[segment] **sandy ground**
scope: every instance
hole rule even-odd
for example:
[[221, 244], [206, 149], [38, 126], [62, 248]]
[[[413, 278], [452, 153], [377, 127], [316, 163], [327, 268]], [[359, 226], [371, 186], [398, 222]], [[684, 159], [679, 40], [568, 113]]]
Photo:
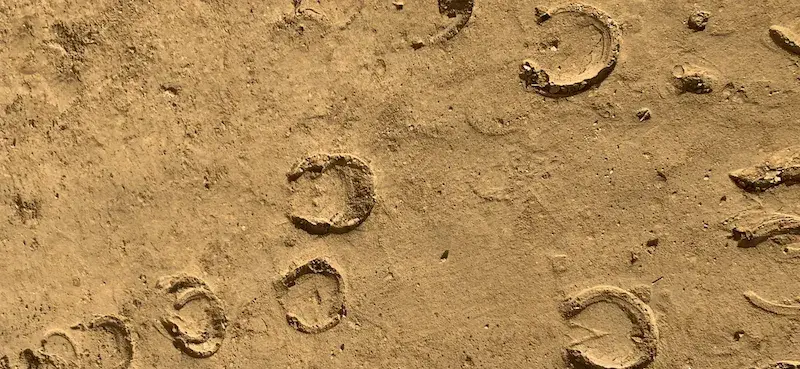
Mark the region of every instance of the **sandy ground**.
[[800, 183], [800, 57], [791, 46], [800, 32], [800, 7], [795, 0], [738, 1], [596, 0], [584, 8], [528, 1], [427, 2], [228, 0], [0, 0], [0, 282], [0, 368], [566, 368], [758, 368], [800, 358], [799, 245]]

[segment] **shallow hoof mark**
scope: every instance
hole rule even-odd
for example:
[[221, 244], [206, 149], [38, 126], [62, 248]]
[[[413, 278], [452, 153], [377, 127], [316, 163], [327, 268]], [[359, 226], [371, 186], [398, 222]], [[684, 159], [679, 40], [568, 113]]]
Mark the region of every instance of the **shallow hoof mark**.
[[779, 361], [778, 362], [759, 368], [761, 369], [800, 369], [800, 361]]
[[132, 332], [125, 320], [116, 316], [108, 315], [97, 316], [89, 322], [86, 326], [89, 330], [102, 330], [112, 334], [119, 351], [122, 355], [122, 361], [114, 366], [116, 368], [127, 368], [131, 367], [134, 358], [135, 346], [132, 336]]
[[641, 369], [646, 367], [656, 358], [659, 335], [654, 314], [648, 305], [635, 295], [618, 287], [601, 285], [586, 289], [564, 300], [560, 306], [561, 315], [566, 319], [573, 318], [592, 305], [602, 302], [614, 304], [624, 311], [633, 324], [634, 331], [632, 336], [639, 354], [635, 359], [619, 364], [595, 356], [576, 347], [567, 348], [564, 353], [565, 359], [570, 367], [577, 369]]
[[425, 46], [443, 42], [451, 39], [457, 35], [467, 24], [471, 18], [474, 6], [474, 0], [438, 0], [438, 6], [440, 15], [444, 16], [450, 19], [450, 23], [443, 29], [426, 40], [417, 39], [411, 42], [412, 48], [419, 49]]
[[800, 316], [800, 305], [779, 303], [767, 300], [752, 291], [744, 291], [744, 297], [754, 306], [760, 309], [773, 314], [785, 316]]
[[348, 154], [319, 154], [308, 157], [294, 166], [287, 175], [289, 182], [294, 182], [307, 173], [313, 178], [319, 177], [328, 170], [337, 170], [345, 188], [346, 199], [344, 209], [338, 211], [335, 215], [328, 217], [323, 217], [300, 213], [294, 210], [289, 215], [290, 220], [298, 227], [312, 234], [321, 235], [329, 233], [345, 233], [359, 226], [370, 214], [376, 202], [373, 172], [363, 160]]
[[[228, 322], [222, 302], [204, 281], [196, 277], [184, 275], [166, 277], [159, 281], [158, 288], [164, 288], [168, 293], [175, 294], [176, 300], [173, 305], [174, 312], [160, 319], [161, 323], [172, 338], [175, 346], [189, 356], [197, 358], [207, 358], [215, 354], [220, 348], [225, 337]], [[200, 332], [191, 332], [185, 328], [187, 321], [177, 313], [188, 303], [197, 300], [205, 301], [207, 305], [204, 310], [211, 322]]]
[[294, 10], [295, 16], [307, 19], [340, 29], [345, 29], [352, 24], [361, 13], [364, 7], [364, 0], [329, 1], [309, 0], [293, 0]]

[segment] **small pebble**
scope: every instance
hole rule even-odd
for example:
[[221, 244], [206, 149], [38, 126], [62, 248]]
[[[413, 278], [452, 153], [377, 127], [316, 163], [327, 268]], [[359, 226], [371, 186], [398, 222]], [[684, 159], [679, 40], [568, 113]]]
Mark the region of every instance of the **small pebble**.
[[558, 254], [552, 255], [550, 257], [551, 266], [552, 270], [556, 273], [565, 273], [568, 269], [568, 255], [562, 254]]
[[651, 111], [647, 108], [642, 108], [636, 112], [636, 115], [640, 122], [642, 122], [650, 119], [651, 117]]
[[403, 10], [404, 6], [404, 3], [405, 2], [397, 0], [399, 1], [395, 1], [391, 3], [395, 6], [396, 10]]
[[706, 70], [695, 66], [689, 66], [677, 65], [673, 70], [673, 74], [676, 87], [683, 92], [688, 92], [698, 94], [706, 94], [712, 92], [714, 89], [714, 77], [709, 74]]
[[689, 17], [688, 22], [688, 27], [695, 31], [703, 31], [706, 27], [708, 23], [709, 19], [711, 15], [710, 12], [704, 11], [697, 11]]

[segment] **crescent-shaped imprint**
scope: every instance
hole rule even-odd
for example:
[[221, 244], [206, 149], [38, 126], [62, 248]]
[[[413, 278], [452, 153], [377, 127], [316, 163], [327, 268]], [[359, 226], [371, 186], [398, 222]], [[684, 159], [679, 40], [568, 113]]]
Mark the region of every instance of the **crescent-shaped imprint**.
[[132, 332], [125, 320], [115, 316], [107, 315], [97, 316], [88, 323], [87, 328], [91, 330], [103, 330], [111, 333], [114, 337], [115, 342], [119, 350], [123, 357], [122, 361], [114, 366], [117, 368], [127, 368], [131, 367], [134, 358], [135, 346], [132, 336]]
[[301, 177], [307, 174], [314, 178], [319, 176], [329, 170], [336, 168], [341, 169], [340, 178], [344, 184], [347, 197], [345, 207], [334, 215], [328, 218], [307, 214], [302, 214], [293, 210], [288, 216], [295, 226], [312, 234], [321, 235], [329, 233], [345, 233], [359, 226], [370, 214], [376, 202], [374, 179], [373, 173], [369, 166], [362, 160], [349, 154], [317, 154], [304, 159], [293, 167], [287, 175], [289, 182], [295, 182]]
[[753, 291], [744, 291], [744, 297], [754, 306], [760, 309], [777, 315], [790, 316], [800, 316], [800, 305], [779, 303], [767, 300], [763, 298]]
[[365, 5], [363, 0], [347, 0], [343, 1], [329, 0], [322, 1], [318, 0], [293, 0], [294, 10], [295, 16], [301, 17], [324, 23], [339, 29], [346, 29], [361, 13]]
[[451, 20], [449, 24], [443, 29], [426, 40], [414, 40], [411, 45], [415, 50], [425, 46], [442, 42], [452, 39], [466, 26], [472, 15], [474, 4], [474, 0], [438, 0], [438, 6], [440, 15], [445, 16]]
[[800, 183], [800, 146], [793, 146], [772, 154], [768, 159], [763, 162], [752, 167], [736, 170], [729, 173], [731, 180], [739, 187], [748, 192], [762, 192], [773, 187], [783, 184], [788, 185]]
[[577, 3], [572, 3], [556, 9], [550, 12], [539, 11], [537, 23], [542, 24], [553, 17], [565, 13], [576, 13], [587, 17], [592, 20], [593, 26], [602, 34], [603, 58], [602, 64], [575, 76], [556, 79], [548, 72], [543, 69], [533, 60], [526, 60], [521, 64], [519, 76], [525, 88], [531, 90], [548, 97], [562, 97], [571, 96], [587, 90], [601, 83], [614, 69], [620, 54], [621, 44], [621, 31], [617, 22], [604, 12], [591, 6]]
[[646, 367], [656, 358], [659, 334], [654, 313], [648, 305], [635, 295], [618, 287], [601, 285], [586, 289], [564, 300], [560, 306], [560, 312], [565, 319], [573, 318], [590, 306], [602, 302], [612, 303], [624, 311], [633, 324], [633, 331], [631, 336], [638, 351], [638, 357], [620, 364], [601, 359], [575, 346], [565, 349], [564, 357], [570, 367], [578, 369], [641, 369]]
[[[729, 221], [732, 225], [731, 231], [733, 239], [738, 242], [738, 247], [747, 248], [756, 246], [766, 241], [780, 237], [791, 237], [800, 236], [800, 217], [794, 215], [778, 213], [771, 213], [764, 215], [760, 214], [756, 215], [746, 212]], [[796, 248], [788, 246], [783, 250], [787, 253]]]
[[[60, 337], [69, 347], [69, 355], [74, 358], [78, 358], [78, 351], [77, 346], [73, 338], [67, 332], [60, 329], [56, 329], [48, 332], [43, 337], [40, 342], [41, 348], [40, 352], [53, 356], [57, 355], [50, 354], [46, 348], [49, 341], [54, 337]], [[1, 365], [0, 369], [2, 369]]]
[[769, 28], [769, 34], [773, 41], [781, 48], [794, 54], [800, 55], [800, 37], [789, 28], [777, 25], [774, 25]]
[[[24, 349], [19, 355], [19, 362], [22, 363], [22, 368], [18, 365], [12, 365], [12, 363], [8, 356], [4, 356], [0, 357], [0, 369], [34, 369], [44, 368], [67, 369], [76, 369], [80, 368], [77, 363], [66, 360], [57, 355], [53, 355], [45, 352], [42, 349], [35, 351], [31, 349]], [[74, 343], [70, 340], [71, 345]]]
[[[276, 289], [278, 292], [278, 301], [286, 310], [286, 319], [288, 324], [299, 332], [313, 334], [324, 332], [336, 326], [347, 314], [347, 310], [345, 304], [345, 284], [342, 276], [336, 268], [332, 266], [330, 262], [323, 258], [316, 258], [293, 270], [276, 283]], [[299, 282], [302, 277], [315, 274], [323, 276], [334, 280], [336, 287], [336, 299], [333, 306], [330, 306], [329, 313], [324, 322], [316, 324], [310, 323], [300, 315], [292, 311], [289, 311], [283, 300], [289, 292], [289, 289], [293, 287]]]
[[800, 361], [779, 361], [778, 362], [759, 368], [761, 369], [800, 369]]
[[20, 361], [25, 363], [27, 369], [49, 368], [64, 369], [78, 368], [77, 364], [68, 362], [56, 355], [50, 355], [41, 351], [37, 352], [30, 349], [25, 349], [20, 355]]
[[[212, 356], [220, 349], [225, 337], [228, 322], [222, 302], [204, 281], [196, 277], [184, 275], [166, 277], [159, 281], [158, 288], [165, 288], [167, 292], [177, 295], [172, 307], [176, 311], [159, 319], [173, 340], [173, 344], [179, 349], [191, 357], [200, 358], [206, 358]], [[211, 321], [202, 332], [193, 333], [186, 329], [187, 322], [177, 313], [188, 303], [197, 300], [206, 301], [205, 311]]]

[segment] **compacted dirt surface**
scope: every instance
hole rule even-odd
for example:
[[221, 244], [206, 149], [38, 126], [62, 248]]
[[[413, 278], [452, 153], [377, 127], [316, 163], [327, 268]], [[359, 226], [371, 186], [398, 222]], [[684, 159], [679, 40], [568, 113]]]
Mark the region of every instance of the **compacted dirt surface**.
[[594, 0], [590, 3], [464, 0], [406, 0], [0, 0], [0, 368], [551, 368], [636, 369], [795, 368], [800, 354], [800, 117], [800, 7], [795, 0], [738, 1]]

